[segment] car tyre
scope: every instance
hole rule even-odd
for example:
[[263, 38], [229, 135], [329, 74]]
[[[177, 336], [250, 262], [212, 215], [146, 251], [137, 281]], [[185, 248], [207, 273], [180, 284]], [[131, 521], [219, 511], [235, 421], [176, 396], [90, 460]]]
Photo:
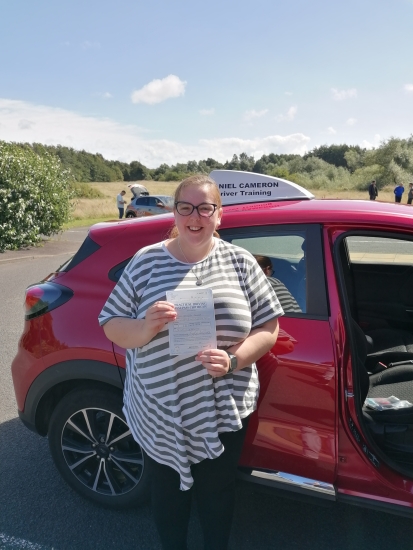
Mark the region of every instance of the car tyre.
[[131, 212], [127, 212], [125, 217], [128, 218], [135, 218], [136, 216], [135, 214]]
[[48, 435], [50, 450], [56, 466], [63, 478], [72, 488], [83, 496], [102, 506], [110, 508], [126, 508], [142, 504], [149, 498], [149, 476], [145, 461], [145, 457], [140, 446], [133, 438], [122, 412], [122, 395], [114, 391], [99, 389], [72, 390], [57, 405], [50, 419]]

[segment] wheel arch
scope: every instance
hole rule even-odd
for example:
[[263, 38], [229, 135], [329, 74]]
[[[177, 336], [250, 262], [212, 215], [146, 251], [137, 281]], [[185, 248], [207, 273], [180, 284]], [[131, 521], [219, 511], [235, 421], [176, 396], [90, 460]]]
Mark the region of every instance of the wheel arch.
[[30, 429], [43, 436], [47, 435], [49, 421], [54, 409], [59, 401], [68, 393], [77, 388], [84, 388], [88, 387], [114, 390], [122, 394], [123, 385], [118, 366], [98, 361], [82, 360], [70, 360], [53, 365], [41, 373], [32, 384], [26, 398], [24, 412], [19, 411], [19, 415], [24, 424]]

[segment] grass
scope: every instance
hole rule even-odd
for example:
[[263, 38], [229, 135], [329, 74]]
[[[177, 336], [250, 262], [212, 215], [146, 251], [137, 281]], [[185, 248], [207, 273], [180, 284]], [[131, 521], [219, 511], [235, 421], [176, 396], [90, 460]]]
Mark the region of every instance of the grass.
[[[121, 190], [126, 190], [125, 200], [129, 201], [132, 195], [126, 182], [112, 182], [108, 183], [92, 183], [82, 184], [82, 188], [87, 185], [91, 188], [91, 194], [100, 194], [100, 198], [82, 198], [74, 200], [74, 207], [71, 221], [64, 225], [63, 229], [67, 229], [75, 227], [89, 226], [102, 221], [112, 221], [118, 219], [118, 212], [116, 204], [116, 196]], [[317, 199], [337, 199], [368, 200], [368, 195], [367, 191], [348, 190], [331, 190], [321, 189], [311, 190]], [[177, 186], [179, 182], [165, 182], [143, 181], [138, 183], [144, 185], [152, 195], [171, 195]], [[394, 202], [393, 188], [389, 187], [379, 191], [379, 201]], [[406, 192], [402, 199], [405, 203], [407, 199]]]

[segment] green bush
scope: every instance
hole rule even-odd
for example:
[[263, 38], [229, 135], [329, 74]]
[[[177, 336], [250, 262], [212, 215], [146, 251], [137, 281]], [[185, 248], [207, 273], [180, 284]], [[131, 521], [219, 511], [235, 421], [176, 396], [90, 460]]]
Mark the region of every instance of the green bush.
[[45, 153], [40, 156], [32, 150], [23, 148], [14, 143], [0, 142], [0, 251], [14, 249], [33, 244], [39, 241], [42, 235], [49, 236], [59, 231], [64, 223], [69, 220], [70, 210], [70, 199], [72, 195], [68, 171], [63, 170], [60, 161], [56, 156]]
[[88, 183], [82, 182], [71, 182], [72, 196], [75, 198], [87, 198], [91, 199], [100, 198], [104, 198], [104, 195], [98, 189], [91, 187]]

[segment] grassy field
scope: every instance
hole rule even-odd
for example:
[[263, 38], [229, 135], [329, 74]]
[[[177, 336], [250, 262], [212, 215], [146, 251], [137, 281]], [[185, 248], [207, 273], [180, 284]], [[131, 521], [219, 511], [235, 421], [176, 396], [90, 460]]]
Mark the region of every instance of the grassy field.
[[[108, 183], [92, 183], [88, 184], [93, 188], [98, 189], [102, 194], [104, 198], [94, 199], [76, 199], [72, 215], [72, 220], [64, 226], [64, 229], [79, 226], [88, 226], [101, 221], [115, 220], [118, 216], [118, 212], [116, 204], [116, 197], [119, 192], [124, 189], [126, 191], [125, 200], [129, 201], [131, 197], [131, 193], [127, 186], [127, 182], [112, 182]], [[319, 199], [354, 199], [368, 200], [368, 193], [354, 190], [347, 191], [321, 190], [309, 190]], [[138, 183], [145, 185], [151, 194], [167, 195], [171, 195], [179, 182], [165, 182], [143, 181]], [[393, 188], [389, 188], [379, 191], [379, 197], [380, 201], [394, 202]], [[408, 197], [406, 192], [402, 199], [405, 203]]]

